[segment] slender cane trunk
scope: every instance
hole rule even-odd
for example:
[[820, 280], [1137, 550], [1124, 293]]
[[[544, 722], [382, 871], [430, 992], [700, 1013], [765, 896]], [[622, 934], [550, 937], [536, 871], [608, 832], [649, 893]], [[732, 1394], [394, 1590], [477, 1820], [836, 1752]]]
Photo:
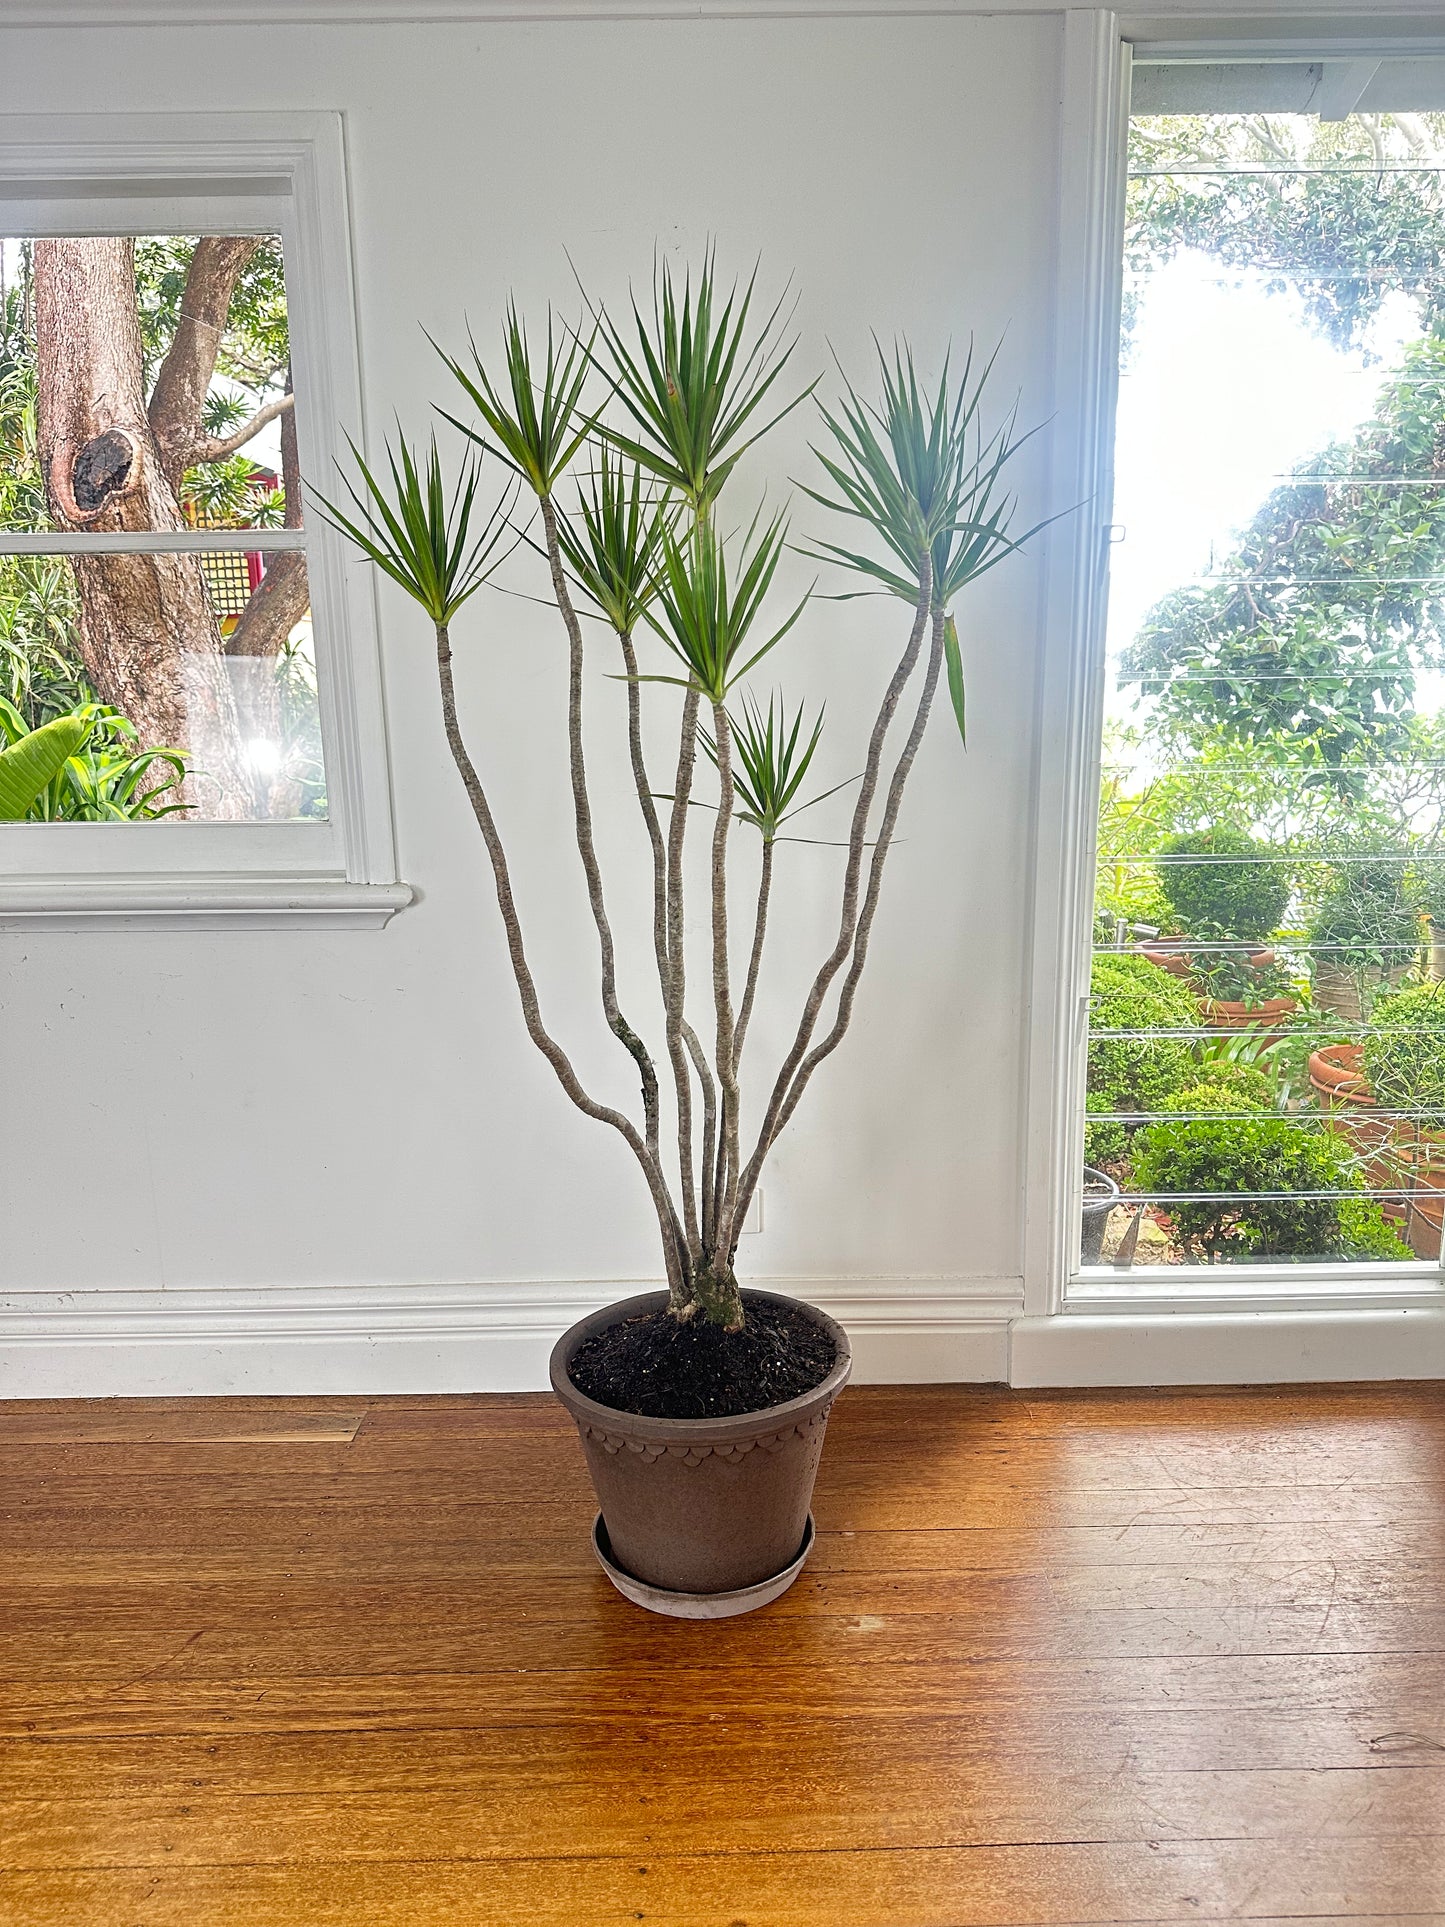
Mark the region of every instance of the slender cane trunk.
[[738, 1146], [738, 1089], [735, 1065], [735, 1024], [731, 998], [727, 882], [727, 848], [733, 810], [731, 728], [724, 703], [712, 703], [719, 788], [719, 800], [712, 841], [711, 875], [714, 1001], [716, 1030], [715, 1056], [720, 1096], [720, 1127], [725, 1184], [717, 1202], [716, 1243], [696, 1282], [697, 1295], [708, 1318], [728, 1329], [740, 1329], [745, 1319], [733, 1267], [733, 1214]]
[[[641, 697], [637, 657], [630, 632], [618, 630], [627, 682], [629, 751], [635, 787], [653, 858], [653, 941], [664, 1012], [668, 1012], [672, 964], [669, 952], [667, 874], [667, 849], [647, 772], [641, 732]], [[684, 1019], [681, 1038], [698, 1080], [703, 1103], [702, 1156], [701, 1240], [705, 1248], [710, 1242], [714, 1218], [711, 1176], [716, 1122], [716, 1090], [702, 1046], [691, 1026]]]
[[[765, 836], [762, 841], [759, 882], [754, 922], [754, 933], [743, 997], [734, 1036], [734, 1073], [737, 1077], [759, 980], [766, 933], [773, 873], [775, 844], [773, 838]], [[725, 1145], [719, 1141], [715, 1185], [718, 1196], [723, 1194], [730, 1175], [725, 1167]], [[734, 1222], [734, 1239], [737, 1225], [736, 1216]]]
[[907, 783], [927, 724], [943, 667], [945, 612], [933, 611], [930, 652], [915, 717], [891, 779], [881, 823], [870, 862], [867, 886], [857, 923], [851, 961], [841, 989], [834, 1024], [821, 1042], [805, 1057], [778, 1111], [769, 1136], [760, 1142], [741, 1184], [739, 1207], [745, 1214], [768, 1151], [792, 1116], [817, 1066], [838, 1047], [849, 1028], [858, 986], [865, 967], [872, 928], [880, 898], [883, 875]]
[[645, 1045], [621, 1011], [616, 988], [615, 946], [606, 910], [600, 866], [597, 859], [587, 785], [582, 726], [583, 668], [583, 638], [566, 580], [554, 506], [549, 496], [539, 496], [555, 600], [561, 613], [569, 642], [569, 759], [574, 802], [575, 832], [599, 943], [603, 1010], [607, 1024], [635, 1061], [640, 1079], [647, 1143], [656, 1159], [659, 1140], [659, 1098], [655, 1069]]
[[[691, 687], [684, 694], [678, 760], [668, 838], [668, 870], [667, 883], [669, 978], [667, 1014], [667, 1046], [676, 1089], [679, 1173], [684, 1224], [690, 1253], [700, 1252], [700, 1230], [693, 1164], [691, 1090], [684, 1037], [686, 988], [683, 863], [687, 820], [695, 769], [699, 693]], [[675, 1309], [686, 1311], [694, 1302], [690, 1287]]]
[[[61, 530], [181, 532], [186, 526], [148, 421], [143, 390], [144, 364], [135, 293], [134, 243], [124, 237], [68, 237], [34, 242], [38, 450], [52, 521]], [[101, 697], [135, 724], [142, 746], [187, 749], [196, 765], [181, 787], [179, 799], [222, 819], [245, 820], [257, 813], [254, 783], [242, 760], [241, 735], [217, 626], [198, 557], [181, 554], [77, 556], [73, 564], [81, 608], [79, 647], [88, 677]]]
[[852, 950], [857, 927], [860, 884], [867, 839], [868, 821], [877, 789], [885, 740], [904, 690], [917, 665], [927, 627], [932, 595], [932, 557], [926, 551], [919, 561], [919, 596], [907, 645], [885, 691], [871, 735], [864, 770], [850, 828], [838, 938], [810, 988], [794, 1041], [778, 1072], [765, 1112], [751, 1169], [776, 1135], [776, 1120], [796, 1072], [809, 1047], [827, 992]]
[[686, 1276], [687, 1254], [682, 1232], [658, 1161], [626, 1115], [593, 1099], [583, 1087], [568, 1056], [544, 1026], [534, 979], [528, 962], [505, 851], [486, 794], [461, 733], [457, 714], [449, 630], [446, 624], [436, 624], [438, 669], [445, 734], [490, 857], [509, 957], [529, 1037], [552, 1067], [566, 1094], [583, 1114], [612, 1126], [623, 1137], [642, 1168], [659, 1221], [670, 1294], [677, 1295]]

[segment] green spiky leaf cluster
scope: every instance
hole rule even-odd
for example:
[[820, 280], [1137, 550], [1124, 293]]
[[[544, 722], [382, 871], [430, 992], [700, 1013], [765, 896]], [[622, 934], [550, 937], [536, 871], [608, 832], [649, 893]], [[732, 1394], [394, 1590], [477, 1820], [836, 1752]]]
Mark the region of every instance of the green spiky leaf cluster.
[[[745, 696], [738, 712], [729, 714], [736, 758], [733, 775], [740, 803], [739, 818], [757, 828], [766, 843], [776, 840], [784, 822], [845, 786], [840, 784], [793, 806], [821, 738], [824, 716], [820, 708], [810, 733], [804, 736], [804, 705], [800, 704], [790, 720], [780, 696], [771, 696], [765, 713], [751, 697]], [[716, 741], [704, 730], [699, 734], [711, 762], [717, 763]]]
[[748, 324], [757, 270], [740, 293], [735, 286], [719, 307], [714, 254], [709, 249], [694, 291], [690, 274], [684, 277], [680, 303], [671, 268], [665, 261], [655, 277], [652, 316], [646, 319], [634, 300], [635, 348], [603, 309], [597, 311], [598, 332], [609, 359], [605, 371], [632, 423], [629, 432], [603, 427], [606, 438], [680, 497], [703, 518], [745, 451], [812, 392], [812, 384], [760, 422], [757, 415], [791, 357], [796, 341], [785, 339], [784, 295], [749, 342]]
[[480, 415], [485, 428], [479, 430], [442, 410], [444, 417], [480, 446], [494, 450], [539, 498], [548, 498], [595, 426], [582, 410], [581, 399], [590, 364], [588, 347], [574, 334], [559, 342], [552, 313], [548, 313], [546, 357], [539, 374], [534, 372], [527, 332], [513, 305], [509, 303], [504, 330], [506, 387], [490, 377], [474, 340], [470, 340], [471, 369], [438, 347], [437, 351]]
[[646, 484], [640, 466], [622, 464], [603, 443], [597, 450], [595, 468], [579, 486], [578, 522], [559, 518], [559, 541], [574, 579], [616, 632], [630, 636], [657, 591], [657, 571], [663, 540], [669, 525], [669, 502], [665, 495], [658, 499]]
[[647, 610], [647, 620], [688, 670], [686, 678], [654, 678], [691, 684], [711, 703], [723, 703], [732, 687], [777, 644], [797, 620], [810, 597], [804, 596], [781, 625], [750, 653], [752, 635], [786, 544], [786, 525], [781, 514], [760, 529], [757, 517], [739, 544], [734, 567], [730, 570], [724, 544], [708, 521], [699, 522], [682, 541], [665, 529], [661, 540], [661, 568], [657, 578], [657, 609]]
[[1029, 436], [1015, 438], [1012, 414], [991, 434], [984, 434], [979, 413], [995, 357], [976, 368], [972, 346], [955, 384], [947, 358], [932, 394], [919, 381], [910, 347], [896, 347], [892, 361], [878, 348], [883, 402], [875, 408], [848, 382], [838, 410], [821, 409], [835, 448], [813, 450], [837, 491], [831, 495], [808, 487], [803, 491], [824, 508], [864, 522], [888, 551], [885, 559], [820, 541], [809, 552], [876, 581], [887, 591], [915, 603], [919, 597], [925, 556], [931, 561], [933, 605], [945, 611], [962, 588], [1022, 546], [1039, 529], [1009, 536], [1017, 499], [1002, 487], [1003, 471]]
[[391, 491], [373, 474], [353, 442], [350, 449], [362, 482], [358, 489], [343, 472], [342, 478], [353, 507], [350, 514], [313, 490], [324, 516], [425, 609], [435, 623], [446, 626], [502, 558], [498, 552], [509, 530], [510, 497], [505, 496], [484, 518], [475, 538], [471, 532], [480, 475], [480, 456], [465, 461], [449, 499], [434, 436], [426, 457], [419, 462], [403, 437], [396, 452], [387, 444]]

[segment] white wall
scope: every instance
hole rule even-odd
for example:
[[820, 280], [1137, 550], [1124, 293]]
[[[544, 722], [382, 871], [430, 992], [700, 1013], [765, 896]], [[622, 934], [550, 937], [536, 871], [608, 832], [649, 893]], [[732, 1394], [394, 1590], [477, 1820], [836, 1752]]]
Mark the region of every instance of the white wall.
[[[851, 369], [866, 372], [869, 332], [907, 330], [931, 367], [947, 339], [1007, 337], [996, 383], [999, 405], [1021, 388], [1027, 419], [1046, 415], [1060, 19], [718, 20], [418, 27], [7, 32], [0, 70], [0, 111], [340, 107], [347, 119], [368, 424], [374, 437], [395, 407], [412, 423], [444, 388], [418, 324], [455, 344], [468, 316], [488, 342], [510, 291], [527, 312], [575, 304], [567, 251], [590, 287], [614, 299], [649, 276], [653, 248], [694, 260], [710, 235], [736, 269], [761, 254], [766, 288], [797, 276], [800, 373], [824, 370], [830, 342]], [[402, 871], [421, 899], [381, 933], [5, 935], [4, 1282], [55, 1314], [88, 1311], [87, 1292], [647, 1280], [660, 1270], [643, 1186], [621, 1143], [574, 1113], [525, 1039], [507, 975], [482, 850], [442, 743], [425, 628], [400, 596], [382, 596], [382, 620]], [[1002, 568], [960, 608], [970, 679], [972, 743], [966, 756], [941, 715], [918, 768], [854, 1037], [818, 1078], [765, 1183], [765, 1230], [741, 1248], [750, 1276], [805, 1281], [971, 1279], [985, 1293], [1016, 1291], [1026, 879], [1039, 574], [1037, 558]], [[493, 596], [461, 628], [465, 717], [510, 835], [549, 1016], [598, 1087], [627, 1096], [626, 1059], [600, 1027], [561, 756], [559, 627], [525, 602]], [[900, 643], [900, 610], [872, 602], [818, 605], [779, 671], [789, 691], [828, 695], [827, 779], [859, 768], [863, 718]], [[839, 853], [801, 846], [783, 852], [782, 997], [759, 1015], [749, 1054], [774, 1059], [804, 974], [824, 950]], [[594, 756], [609, 843], [623, 855], [632, 909], [642, 908], [643, 873], [622, 787], [601, 778], [618, 688], [604, 683], [594, 699]], [[734, 487], [778, 497], [806, 466], [811, 423], [801, 411]], [[6, 1353], [11, 1390], [58, 1389], [80, 1354]], [[1044, 507], [1040, 460], [1019, 469], [1029, 511]], [[486, 1374], [485, 1347], [473, 1349], [462, 1376]], [[837, 835], [845, 803], [812, 832]]]

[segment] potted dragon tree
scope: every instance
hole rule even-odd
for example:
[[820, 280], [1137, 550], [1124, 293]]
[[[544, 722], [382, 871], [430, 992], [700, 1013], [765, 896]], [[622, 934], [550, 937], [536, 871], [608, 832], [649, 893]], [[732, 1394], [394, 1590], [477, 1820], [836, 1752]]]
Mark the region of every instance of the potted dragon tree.
[[[791, 375], [797, 344], [782, 304], [755, 310], [754, 281], [723, 288], [710, 253], [697, 274], [657, 270], [650, 299], [618, 315], [588, 299], [581, 326], [533, 336], [509, 307], [498, 362], [439, 351], [455, 389], [441, 413], [466, 438], [450, 489], [437, 448], [399, 443], [373, 468], [357, 454], [331, 521], [424, 609], [433, 629], [444, 733], [486, 848], [525, 1029], [573, 1104], [614, 1134], [636, 1167], [657, 1220], [665, 1288], [612, 1305], [567, 1331], [552, 1353], [552, 1385], [577, 1423], [600, 1505], [593, 1545], [612, 1583], [639, 1604], [681, 1617], [719, 1617], [761, 1606], [792, 1582], [812, 1542], [810, 1500], [828, 1412], [851, 1370], [846, 1333], [816, 1308], [739, 1283], [736, 1246], [770, 1151], [851, 1023], [909, 777], [942, 688], [963, 727], [963, 669], [952, 603], [969, 584], [1020, 548], [1004, 472], [1021, 443], [1011, 411], [983, 417], [991, 365], [968, 352], [925, 382], [907, 345], [879, 355], [879, 392], [867, 400], [845, 380], [832, 407]], [[587, 1086], [543, 1011], [514, 890], [502, 809], [466, 746], [452, 678], [459, 614], [510, 555], [554, 608], [567, 661], [567, 713], [559, 721], [559, 781], [569, 782], [579, 881], [595, 930], [600, 1013], [637, 1081], [632, 1109], [602, 1102]], [[899, 607], [896, 634], [880, 619], [877, 704], [847, 822], [835, 935], [805, 992], [782, 1061], [762, 1066], [749, 1026], [768, 984], [775, 872], [789, 816], [809, 804], [822, 715], [756, 690], [812, 598], [780, 599], [779, 566], [793, 547]], [[594, 775], [583, 729], [584, 693], [603, 675], [626, 684], [616, 769], [635, 798], [638, 858], [650, 880], [647, 930], [636, 934], [657, 977], [646, 1004], [624, 981], [593, 824]], [[801, 490], [840, 539], [791, 537], [785, 513], [732, 516], [732, 479], [755, 446], [804, 402], [817, 408], [817, 474]], [[483, 460], [505, 473], [493, 495], [483, 493]], [[648, 744], [667, 729], [666, 758]]]

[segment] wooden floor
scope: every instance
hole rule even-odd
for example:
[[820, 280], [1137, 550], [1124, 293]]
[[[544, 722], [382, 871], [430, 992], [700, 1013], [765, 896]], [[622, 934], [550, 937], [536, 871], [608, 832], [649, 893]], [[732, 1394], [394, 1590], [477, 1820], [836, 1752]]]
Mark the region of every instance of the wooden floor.
[[747, 1927], [965, 1927], [1076, 1922], [1445, 1921], [1445, 1386], [1147, 1394], [1017, 1394], [957, 1387], [850, 1389], [836, 1408], [817, 1499], [818, 1542], [808, 1570], [782, 1602], [749, 1619], [707, 1626], [650, 1618], [617, 1598], [589, 1561], [590, 1499], [577, 1444], [549, 1397], [0, 1405], [0, 1922], [15, 1927]]

